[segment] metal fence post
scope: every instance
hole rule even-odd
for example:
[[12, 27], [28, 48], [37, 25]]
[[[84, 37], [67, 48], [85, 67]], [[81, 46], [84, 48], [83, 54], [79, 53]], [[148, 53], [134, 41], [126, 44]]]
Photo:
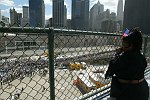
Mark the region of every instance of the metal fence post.
[[144, 40], [144, 49], [143, 47], [144, 51], [143, 49], [143, 55], [146, 56], [145, 54], [146, 54], [147, 41], [148, 37], [147, 35]]
[[50, 89], [50, 100], [55, 100], [55, 91], [54, 76], [54, 34], [53, 29], [49, 29], [48, 36], [48, 51], [49, 65], [49, 75]]

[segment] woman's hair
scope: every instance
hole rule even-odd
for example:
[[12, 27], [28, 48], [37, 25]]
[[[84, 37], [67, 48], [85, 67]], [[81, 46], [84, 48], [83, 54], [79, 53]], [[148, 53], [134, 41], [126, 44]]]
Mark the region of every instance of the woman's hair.
[[123, 41], [125, 41], [129, 43], [129, 45], [132, 45], [134, 50], [141, 50], [142, 48], [142, 35], [140, 30], [139, 32], [139, 28], [134, 28], [129, 31], [129, 35], [125, 37], [123, 37]]

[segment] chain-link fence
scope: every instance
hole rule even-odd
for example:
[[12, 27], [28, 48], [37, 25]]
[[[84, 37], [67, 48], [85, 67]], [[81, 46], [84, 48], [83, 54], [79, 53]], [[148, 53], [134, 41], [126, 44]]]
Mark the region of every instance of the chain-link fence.
[[[104, 93], [104, 92], [108, 93], [109, 91], [110, 80], [105, 80], [104, 75], [108, 65], [109, 60], [114, 56], [115, 51], [121, 44], [120, 40], [121, 36], [119, 35], [108, 33], [93, 32], [81, 31], [77, 30], [55, 29], [25, 28], [1, 27], [0, 30], [0, 92], [0, 99], [8, 100], [12, 99], [25, 100], [75, 100], [86, 98], [94, 98]], [[145, 41], [143, 45], [144, 49], [144, 53], [149, 61], [149, 38], [147, 35]]]

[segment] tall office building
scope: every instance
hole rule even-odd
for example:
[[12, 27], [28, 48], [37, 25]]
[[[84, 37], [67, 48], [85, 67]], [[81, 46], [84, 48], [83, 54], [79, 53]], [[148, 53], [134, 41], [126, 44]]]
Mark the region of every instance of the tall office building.
[[29, 26], [29, 7], [28, 6], [24, 6], [22, 7], [23, 11], [23, 18], [21, 20], [21, 26], [26, 27], [24, 26]]
[[126, 0], [125, 2], [124, 17], [124, 28], [128, 28], [130, 29], [134, 27], [140, 27], [141, 31], [145, 34], [150, 34], [149, 30], [150, 22], [150, 12], [149, 14], [150, 8], [150, 0]]
[[73, 29], [75, 29], [88, 30], [89, 22], [89, 0], [72, 0], [72, 19], [71, 24]]
[[12, 9], [10, 9], [10, 21], [11, 25], [15, 26], [16, 27], [20, 26], [21, 25], [22, 13], [17, 13], [14, 8]]
[[36, 27], [36, 26], [40, 27], [44, 27], [45, 25], [45, 5], [43, 0], [29, 0], [29, 22], [31, 27]]
[[[90, 17], [89, 28], [92, 30], [96, 30], [94, 29], [98, 30], [100, 29], [101, 25], [101, 20], [97, 20], [100, 19], [101, 16], [104, 11], [104, 6], [105, 5], [101, 4], [100, 3], [98, 0], [97, 4], [94, 5], [90, 10]], [[97, 29], [97, 28], [98, 28], [99, 29]]]
[[105, 9], [107, 10], [103, 12], [103, 20], [110, 20], [110, 13], [111, 15], [110, 9]]
[[115, 21], [116, 21], [116, 13], [115, 12], [111, 12], [110, 15], [110, 20]]
[[118, 2], [117, 11], [117, 21], [120, 21], [122, 25], [123, 21], [123, 12], [124, 14], [123, 9], [123, 0], [119, 0]]
[[53, 0], [53, 26], [59, 28], [64, 27], [64, 21], [65, 17], [64, 19], [65, 15], [65, 11], [64, 0]]
[[0, 11], [0, 22], [2, 19], [1, 12], [1, 8]]
[[66, 28], [67, 24], [67, 8], [65, 4], [64, 9], [64, 25]]
[[9, 18], [4, 16], [3, 15], [1, 20], [5, 23], [6, 26], [10, 25], [9, 24]]
[[22, 7], [23, 11], [23, 18], [29, 18], [29, 7], [28, 6], [24, 6]]
[[18, 19], [17, 13], [14, 8], [12, 9], [10, 9], [10, 24], [14, 26], [17, 26], [17, 17]]
[[17, 24], [20, 26], [21, 25], [22, 13], [17, 13]]

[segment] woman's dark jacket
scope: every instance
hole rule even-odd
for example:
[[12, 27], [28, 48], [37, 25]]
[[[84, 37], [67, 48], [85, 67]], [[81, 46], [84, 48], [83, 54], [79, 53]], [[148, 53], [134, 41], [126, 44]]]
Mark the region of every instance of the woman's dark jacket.
[[[125, 52], [121, 55], [114, 57], [116, 58], [110, 61], [108, 69], [106, 73], [105, 78], [112, 77], [110, 76], [116, 75], [118, 79], [131, 80], [139, 80], [143, 78], [144, 78], [144, 73], [145, 69], [147, 66], [147, 62], [145, 58], [140, 52], [141, 51], [129, 51]], [[145, 80], [142, 82], [137, 84], [133, 84], [119, 83], [119, 85], [121, 89], [121, 95], [118, 95], [118, 98], [123, 98], [117, 100], [148, 100], [144, 98], [148, 98], [149, 94], [149, 90], [147, 82]]]

